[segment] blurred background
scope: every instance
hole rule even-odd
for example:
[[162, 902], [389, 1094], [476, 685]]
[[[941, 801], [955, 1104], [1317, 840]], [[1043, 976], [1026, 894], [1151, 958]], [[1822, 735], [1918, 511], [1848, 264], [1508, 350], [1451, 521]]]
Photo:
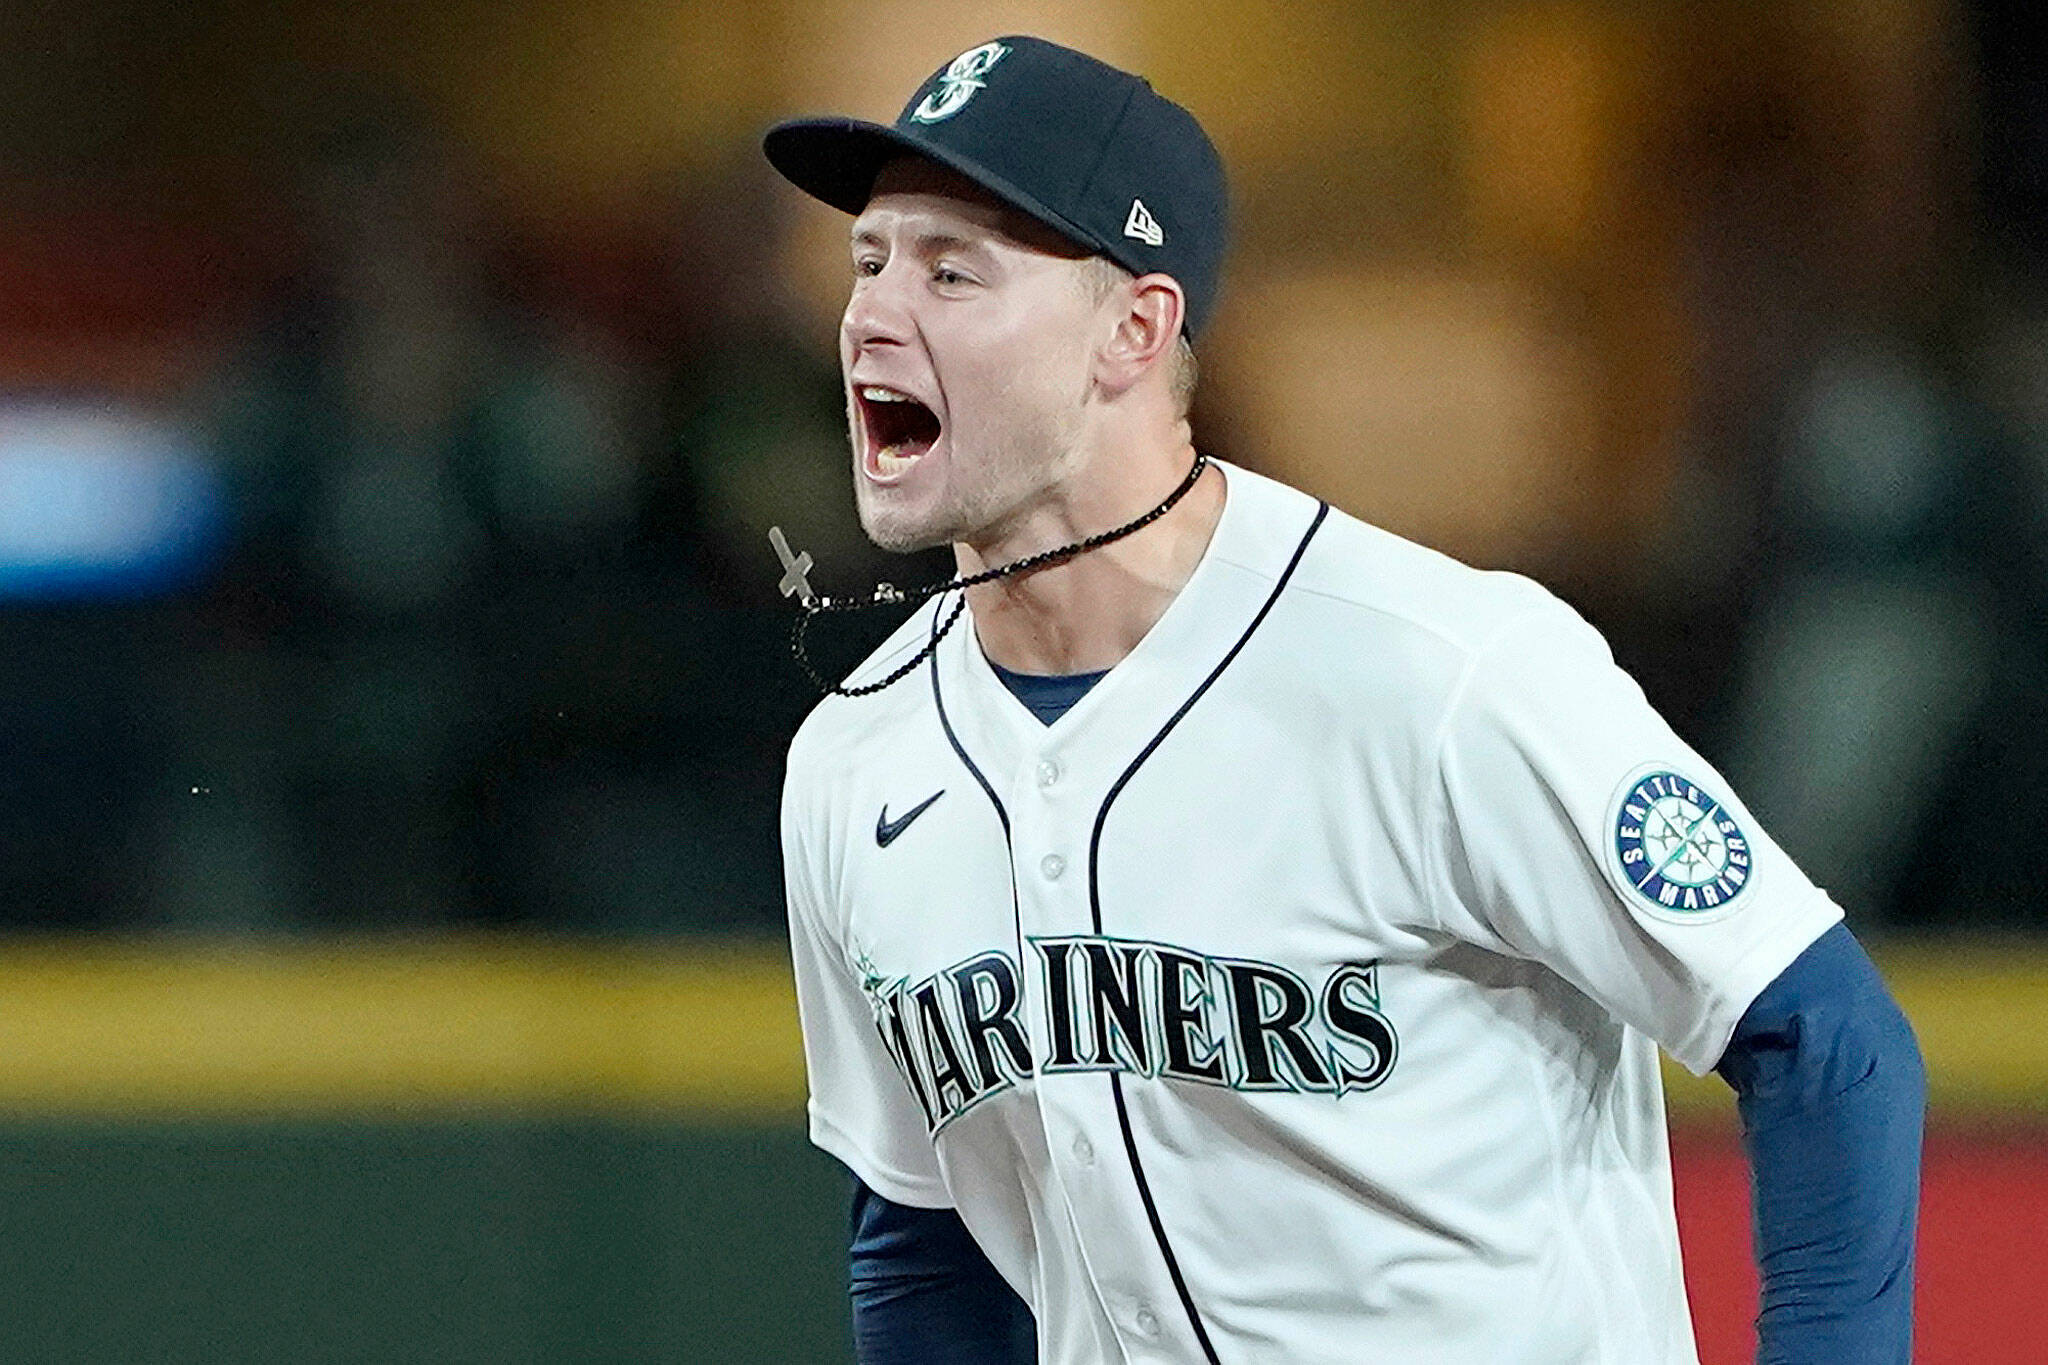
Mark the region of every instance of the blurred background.
[[[1472, 562], [1533, 573], [1589, 615], [1675, 726], [1718, 763], [1875, 949], [1923, 1034], [1937, 1086], [1923, 1257], [1923, 1360], [2040, 1360], [2048, 1341], [2003, 1310], [2044, 1272], [2031, 1232], [2048, 1213], [2048, 826], [2037, 807], [2048, 747], [2048, 58], [2017, 0], [1155, 0], [1151, 3], [253, 0], [0, 0], [0, 1283], [0, 1360], [40, 1361], [845, 1361], [842, 1175], [802, 1142], [802, 1078], [781, 951], [775, 812], [784, 744], [808, 706], [763, 531], [780, 522], [829, 588], [940, 576], [866, 548], [852, 517], [832, 330], [846, 280], [845, 220], [783, 187], [757, 155], [758, 131], [783, 114], [841, 110], [887, 120], [927, 72], [993, 34], [1034, 31], [1140, 71], [1206, 122], [1233, 172], [1239, 245], [1203, 358], [1199, 443]], [[1724, 1090], [1677, 1085], [1680, 1197], [1708, 1363], [1748, 1358], [1747, 1208]], [[850, 662], [886, 621], [833, 640]]]

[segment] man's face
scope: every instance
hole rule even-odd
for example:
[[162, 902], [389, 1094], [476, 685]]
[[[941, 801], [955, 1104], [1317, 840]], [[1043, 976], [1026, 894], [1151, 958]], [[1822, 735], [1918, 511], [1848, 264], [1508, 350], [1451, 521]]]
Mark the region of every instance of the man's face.
[[1083, 285], [1079, 255], [1061, 241], [955, 174], [921, 159], [905, 158], [885, 169], [852, 233], [853, 283], [840, 334], [860, 520], [870, 538], [885, 549], [901, 551], [999, 538], [1070, 470], [1077, 458], [1100, 303]]

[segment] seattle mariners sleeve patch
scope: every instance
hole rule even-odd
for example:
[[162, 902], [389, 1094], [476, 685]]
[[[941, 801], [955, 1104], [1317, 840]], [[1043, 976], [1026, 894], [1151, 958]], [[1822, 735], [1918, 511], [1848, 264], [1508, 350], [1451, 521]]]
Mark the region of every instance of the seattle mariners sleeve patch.
[[1715, 794], [1685, 776], [1659, 765], [1634, 772], [1618, 789], [1611, 814], [1610, 865], [1627, 898], [1654, 917], [1670, 923], [1699, 924], [1724, 918], [1738, 908], [1755, 872], [1750, 842], [1734, 814]]

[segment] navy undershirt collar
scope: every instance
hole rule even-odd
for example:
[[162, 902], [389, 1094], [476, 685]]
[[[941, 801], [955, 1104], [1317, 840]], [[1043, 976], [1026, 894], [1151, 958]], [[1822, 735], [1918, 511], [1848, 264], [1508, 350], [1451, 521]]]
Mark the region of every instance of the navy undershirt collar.
[[989, 661], [991, 668], [1008, 689], [1045, 725], [1051, 725], [1084, 696], [1106, 674], [1107, 670], [1064, 675], [1044, 675], [1013, 672]]

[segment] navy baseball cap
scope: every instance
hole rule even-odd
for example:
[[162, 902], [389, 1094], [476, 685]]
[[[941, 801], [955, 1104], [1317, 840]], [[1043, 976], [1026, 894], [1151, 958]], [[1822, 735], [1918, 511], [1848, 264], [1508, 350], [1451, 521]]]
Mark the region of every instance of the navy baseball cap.
[[1159, 271], [1177, 279], [1187, 299], [1186, 331], [1196, 333], [1211, 313], [1227, 239], [1227, 194], [1221, 161], [1210, 139], [1188, 111], [1154, 92], [1147, 81], [1076, 51], [1031, 36], [1005, 36], [963, 52], [923, 82], [891, 126], [836, 116], [781, 122], [765, 134], [764, 151], [775, 168], [803, 191], [849, 214], [862, 212], [884, 165], [909, 152], [952, 169], [1081, 247], [1140, 275]]

